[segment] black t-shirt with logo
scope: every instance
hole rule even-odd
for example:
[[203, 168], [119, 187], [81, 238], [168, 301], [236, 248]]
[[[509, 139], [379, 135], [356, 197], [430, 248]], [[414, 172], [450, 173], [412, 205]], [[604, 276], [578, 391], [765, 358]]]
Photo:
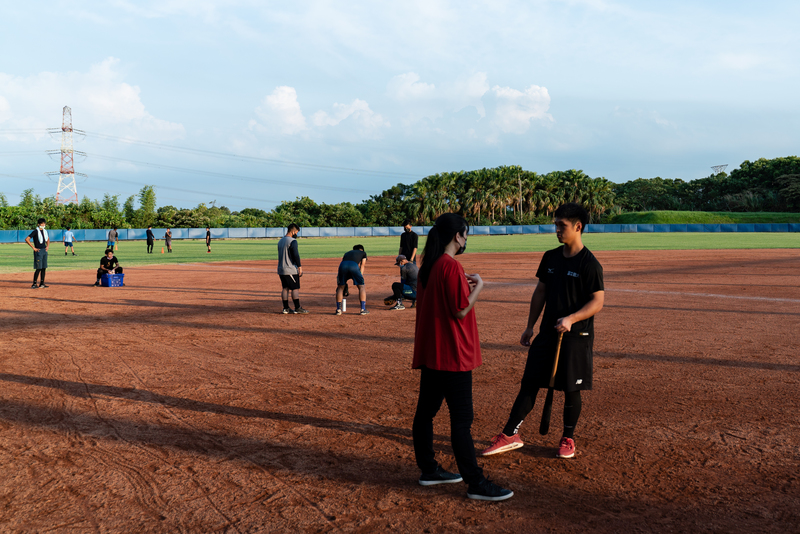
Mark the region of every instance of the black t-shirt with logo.
[[103, 256], [100, 261], [101, 267], [108, 269], [116, 268], [118, 264], [118, 259], [114, 255], [110, 260], [107, 256]]
[[[570, 258], [563, 257], [564, 246], [545, 252], [535, 276], [546, 286], [546, 302], [540, 332], [547, 333], [553, 332], [558, 319], [576, 312], [591, 300], [593, 293], [604, 290], [602, 266], [591, 252], [585, 247], [577, 254]], [[570, 330], [575, 333], [584, 332], [593, 333], [593, 317], [573, 324]]]
[[413, 249], [418, 248], [418, 234], [412, 231], [404, 232], [401, 236], [400, 244], [401, 254], [405, 256], [410, 262], [412, 258]]

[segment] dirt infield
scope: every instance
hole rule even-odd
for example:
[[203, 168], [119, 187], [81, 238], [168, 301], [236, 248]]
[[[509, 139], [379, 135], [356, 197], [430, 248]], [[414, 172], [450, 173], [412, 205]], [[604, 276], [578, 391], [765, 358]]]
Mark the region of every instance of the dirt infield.
[[[398, 272], [389, 258], [371, 258], [366, 271], [370, 316], [355, 315], [355, 298], [344, 317], [332, 316], [335, 260], [306, 260], [301, 303], [313, 313], [306, 316], [282, 316], [274, 261], [129, 268], [123, 289], [92, 288], [93, 271], [50, 272], [47, 289], [30, 290], [29, 274], [1, 274], [0, 396], [0, 532], [467, 532], [797, 532], [800, 521], [800, 439], [799, 407], [800, 251], [768, 251], [600, 252], [607, 285], [606, 305], [596, 321], [595, 390], [584, 394], [583, 413], [575, 436], [579, 455], [571, 461], [554, 459], [559, 425], [544, 439], [537, 433], [542, 397], [521, 430], [525, 448], [480, 461], [488, 476], [517, 493], [502, 504], [469, 501], [463, 485], [419, 487], [410, 434], [419, 373], [410, 369], [414, 311], [389, 311], [381, 304]], [[476, 446], [483, 447], [502, 427], [518, 388], [526, 353], [518, 344], [541, 253], [523, 254], [467, 254], [460, 257], [468, 272], [479, 272], [488, 284], [476, 307], [485, 363], [474, 374]], [[449, 424], [445, 409], [436, 419], [436, 444], [445, 467], [455, 469], [449, 445]], [[553, 421], [560, 423], [561, 398], [557, 393]]]

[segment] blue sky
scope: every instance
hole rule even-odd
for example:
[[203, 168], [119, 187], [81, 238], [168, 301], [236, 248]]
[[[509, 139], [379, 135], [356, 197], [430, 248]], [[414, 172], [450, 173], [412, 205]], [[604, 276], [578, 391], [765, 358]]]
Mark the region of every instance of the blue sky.
[[158, 204], [190, 208], [200, 203], [270, 209], [280, 201], [306, 195], [321, 202], [360, 201], [399, 182], [408, 183], [437, 172], [516, 164], [540, 173], [574, 168], [621, 183], [641, 176], [692, 179], [709, 175], [712, 165], [729, 163], [729, 171], [745, 160], [797, 155], [800, 142], [800, 38], [796, 29], [800, 6], [797, 2], [618, 2], [598, 0], [457, 2], [428, 0], [417, 2], [264, 2], [199, 0], [72, 2], [3, 2], [0, 8], [0, 189], [13, 204], [29, 186], [42, 196], [54, 195], [56, 184], [43, 173], [58, 170], [58, 162], [44, 153], [60, 146], [44, 129], [60, 126], [62, 106], [72, 107], [74, 127], [88, 132], [74, 147], [89, 155], [76, 161], [76, 170], [89, 176], [78, 181], [78, 194], [100, 199], [107, 192], [125, 198], [149, 183], [157, 187]]

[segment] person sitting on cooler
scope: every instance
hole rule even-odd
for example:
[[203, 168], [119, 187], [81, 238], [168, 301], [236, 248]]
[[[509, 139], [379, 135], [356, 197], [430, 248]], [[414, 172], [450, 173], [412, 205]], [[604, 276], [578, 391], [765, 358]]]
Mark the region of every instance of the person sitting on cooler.
[[108, 248], [105, 252], [105, 256], [102, 257], [100, 261], [100, 266], [97, 270], [97, 278], [95, 286], [100, 286], [103, 274], [121, 274], [123, 270], [114, 254], [112, 249]]

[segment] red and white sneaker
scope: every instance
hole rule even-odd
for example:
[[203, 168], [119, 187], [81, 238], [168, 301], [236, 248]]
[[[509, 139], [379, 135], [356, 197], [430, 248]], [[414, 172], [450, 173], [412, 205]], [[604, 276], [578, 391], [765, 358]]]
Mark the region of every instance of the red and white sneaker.
[[492, 438], [491, 445], [480, 453], [481, 456], [487, 456], [495, 454], [507, 452], [519, 448], [523, 446], [523, 443], [519, 436], [515, 434], [511, 436], [507, 436], [502, 432]]
[[562, 437], [556, 457], [561, 458], [565, 459], [574, 457], [576, 449], [575, 445], [574, 440], [570, 438]]

